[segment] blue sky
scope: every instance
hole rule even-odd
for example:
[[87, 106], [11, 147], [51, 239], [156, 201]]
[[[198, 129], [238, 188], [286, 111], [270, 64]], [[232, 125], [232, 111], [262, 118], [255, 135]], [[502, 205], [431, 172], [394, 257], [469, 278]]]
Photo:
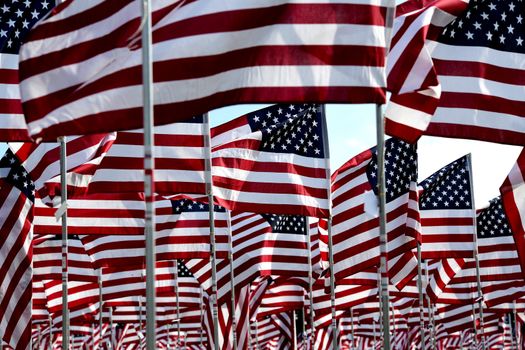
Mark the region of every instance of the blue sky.
[[[473, 171], [476, 204], [478, 208], [483, 206], [491, 199], [499, 195], [499, 187], [512, 167], [522, 147], [511, 146], [479, 141], [433, 137], [423, 136], [418, 143], [419, 165], [419, 178], [422, 180], [452, 161], [468, 153], [472, 153]], [[328, 104], [326, 108], [331, 157], [331, 169], [335, 170], [351, 158], [366, 149], [372, 147], [376, 144], [375, 116], [375, 105], [371, 104], [354, 105], [346, 104]], [[236, 105], [215, 110], [210, 112], [210, 119], [212, 126], [222, 123], [241, 115], [263, 107], [266, 105]]]

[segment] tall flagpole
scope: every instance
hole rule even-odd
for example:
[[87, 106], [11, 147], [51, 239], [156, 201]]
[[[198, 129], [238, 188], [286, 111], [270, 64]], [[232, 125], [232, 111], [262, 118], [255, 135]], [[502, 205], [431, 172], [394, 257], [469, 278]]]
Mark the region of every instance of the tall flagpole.
[[475, 208], [475, 204], [473, 178], [473, 174], [471, 154], [467, 154], [467, 165], [469, 170], [470, 190], [471, 194], [473, 211], [474, 245], [474, 252], [473, 252], [475, 260], [476, 268], [477, 289], [478, 295], [477, 300], [479, 309], [480, 331], [481, 340], [482, 346], [482, 350], [486, 350], [486, 346], [484, 332], [483, 300], [480, 272], [479, 254], [478, 250], [477, 227], [477, 218]]
[[325, 159], [327, 163], [327, 194], [329, 211], [327, 221], [328, 246], [330, 278], [331, 313], [332, 319], [331, 318], [332, 336], [332, 350], [339, 350], [337, 323], [336, 316], [336, 299], [335, 290], [336, 286], [335, 282], [334, 259], [332, 229], [332, 210], [331, 187], [331, 181], [330, 158], [328, 132], [326, 118], [326, 111], [325, 104], [321, 104], [322, 120], [323, 144], [325, 155]]
[[296, 310], [293, 310], [292, 313], [292, 348], [293, 350], [297, 350], [297, 333], [296, 320], [297, 316], [296, 314]]
[[384, 158], [385, 154], [384, 125], [381, 105], [376, 105], [376, 121], [377, 143], [377, 160], [378, 168], [377, 172], [378, 184], [378, 189], [380, 232], [380, 272], [381, 276], [380, 291], [380, 295], [382, 311], [382, 315], [383, 345], [384, 349], [391, 349], [390, 334], [389, 296], [388, 285], [389, 285], [387, 253], [388, 251], [388, 239], [386, 229], [386, 222], [385, 169]]
[[235, 296], [235, 276], [234, 265], [233, 246], [232, 241], [231, 218], [231, 213], [228, 209], [227, 212], [228, 239], [229, 249], [228, 256], [230, 268], [230, 272], [231, 304], [232, 326], [233, 346], [233, 350], [237, 350], [237, 335], [236, 331], [237, 325], [236, 311]]
[[211, 147], [211, 140], [209, 120], [208, 114], [206, 112], [203, 116], [205, 126], [205, 142], [206, 154], [205, 165], [206, 183], [209, 208], [210, 243], [210, 259], [212, 274], [212, 294], [210, 295], [212, 310], [214, 333], [214, 344], [215, 350], [219, 350], [219, 334], [218, 313], [217, 280], [216, 253], [215, 227], [214, 212], [214, 202], [212, 172]]
[[[175, 282], [176, 302], [176, 306], [177, 328], [177, 336], [175, 350], [179, 350], [180, 346], [180, 335], [181, 331], [180, 322], [181, 322], [180, 317], [180, 304], [179, 283], [178, 262], [179, 261], [175, 260], [175, 268], [174, 272]], [[168, 339], [170, 339], [171, 335], [169, 331], [168, 334]]]
[[204, 289], [200, 288], [200, 326], [201, 324], [200, 333], [200, 340], [199, 338], [200, 344], [200, 348], [203, 348], [203, 339], [204, 319], [204, 305], [203, 290]]
[[423, 286], [422, 273], [421, 244], [418, 240], [417, 245], [417, 252], [418, 274], [418, 278], [417, 283], [418, 281], [419, 302], [420, 332], [420, 336], [422, 340], [421, 345], [421, 350], [426, 350], [426, 345], [424, 341], [425, 334], [424, 309], [424, 305]]
[[351, 330], [351, 350], [355, 350], [355, 340], [354, 327], [354, 323], [353, 308], [350, 308], [350, 312]]
[[110, 337], [110, 348], [111, 350], [115, 349], [115, 341], [114, 337], [115, 337], [113, 326], [113, 314], [112, 307], [109, 307], [109, 319]]
[[58, 138], [58, 141], [60, 145], [60, 155], [61, 201], [61, 207], [56, 211], [62, 213], [61, 215], [62, 249], [62, 330], [63, 350], [69, 350], [69, 320], [68, 297], [68, 240], [67, 233], [68, 235], [67, 222], [67, 184], [66, 171], [67, 167], [66, 160], [67, 155], [66, 148], [66, 138], [63, 136]]
[[[430, 335], [432, 343], [432, 346], [433, 350], [436, 350], [435, 327], [435, 323], [434, 316], [433, 307], [431, 303], [430, 298], [427, 293], [426, 298], [428, 306], [428, 310], [430, 329]], [[429, 282], [429, 272], [428, 261], [425, 261], [425, 267], [426, 283], [428, 286]]]
[[153, 100], [153, 75], [152, 52], [151, 5], [149, 0], [142, 0], [142, 57], [143, 111], [144, 147], [144, 186], [145, 204], [146, 208], [145, 212], [146, 260], [146, 344], [148, 350], [154, 350], [156, 347], [156, 306], [155, 283], [155, 250], [154, 231], [155, 227], [154, 206], [154, 154], [153, 119], [154, 121]]
[[511, 327], [511, 333], [515, 350], [518, 350], [519, 348], [517, 336], [517, 327], [516, 308], [516, 303], [515, 299], [512, 303], [512, 322], [514, 326], [514, 328]]
[[50, 314], [49, 317], [49, 335], [50, 339], [49, 344], [49, 350], [53, 350], [53, 327], [52, 318]]
[[102, 347], [102, 337], [103, 317], [103, 307], [104, 303], [103, 298], [103, 293], [102, 272], [102, 268], [99, 268], [98, 282], [99, 288], [99, 343], [98, 348], [101, 349]]
[[313, 295], [313, 272], [311, 246], [311, 238], [308, 220], [305, 228], [308, 245], [307, 244], [308, 250], [308, 267], [309, 265], [308, 274], [308, 286], [310, 313], [310, 327], [311, 331], [308, 340], [310, 343], [311, 348], [313, 348], [313, 342], [315, 331], [314, 318]]

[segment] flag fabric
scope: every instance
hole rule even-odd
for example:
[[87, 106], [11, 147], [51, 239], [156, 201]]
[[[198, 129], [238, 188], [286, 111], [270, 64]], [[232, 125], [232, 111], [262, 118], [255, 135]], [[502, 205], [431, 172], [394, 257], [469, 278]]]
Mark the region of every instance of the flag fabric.
[[464, 156], [442, 168], [423, 181], [419, 185], [422, 189], [419, 199], [419, 203], [422, 237], [422, 259], [455, 258], [473, 258], [474, 247], [475, 221], [475, 212], [469, 166], [467, 156]]
[[[338, 280], [372, 266], [379, 265], [379, 218], [377, 197], [377, 162], [376, 147], [361, 153], [346, 163], [332, 175], [333, 224], [332, 228], [334, 256], [334, 272]], [[410, 209], [410, 187], [414, 188], [417, 177], [417, 155], [415, 146], [396, 139], [392, 138], [385, 142], [385, 157], [387, 230], [389, 246], [389, 256], [393, 257], [408, 251], [416, 246], [416, 239], [410, 235], [413, 231], [408, 226], [410, 213], [417, 213]]]
[[329, 156], [323, 145], [325, 136], [323, 116], [321, 106], [313, 104], [292, 104], [288, 105], [274, 105], [242, 116], [212, 129], [212, 171], [215, 201], [221, 205], [233, 211], [244, 212], [271, 213], [305, 215], [316, 217], [326, 217], [328, 213], [327, 177], [329, 173]]
[[31, 245], [33, 232], [31, 223], [33, 218], [33, 207], [35, 187], [27, 172], [22, 166], [11, 151], [7, 150], [0, 160], [0, 272], [0, 293], [2, 297], [0, 301], [0, 330], [1, 338], [11, 347], [16, 350], [29, 349], [31, 337], [32, 256], [32, 249]]
[[[187, 121], [154, 127], [155, 183], [155, 191], [160, 194], [171, 195], [180, 193], [195, 194], [205, 194], [205, 146], [205, 134], [206, 128], [202, 116], [193, 118]], [[143, 192], [144, 181], [143, 176], [144, 159], [143, 130], [135, 130], [118, 132], [116, 139], [102, 161], [97, 167], [89, 186], [89, 193], [128, 192]]]
[[[408, 129], [402, 127], [397, 130], [387, 128], [387, 132], [400, 137], [405, 134], [414, 139], [423, 131], [426, 135], [476, 139], [502, 143], [524, 145], [525, 124], [521, 97], [525, 91], [522, 82], [525, 75], [522, 67], [525, 30], [523, 19], [524, 4], [510, 1], [497, 2], [472, 2], [451, 22], [447, 24], [438, 37], [428, 38], [425, 47], [431, 57], [431, 62], [418, 72], [417, 79], [428, 81], [439, 81], [440, 94], [434, 111], [428, 111], [425, 118], [419, 118], [409, 113], [402, 119], [397, 121], [403, 126], [408, 125]], [[425, 108], [421, 101], [413, 99], [404, 104], [406, 108], [420, 110]], [[398, 117], [402, 118], [401, 111]]]
[[20, 97], [18, 71], [19, 51], [21, 45], [26, 38], [30, 29], [34, 26], [36, 22], [46, 15], [55, 6], [53, 1], [43, 0], [44, 1], [9, 2], [2, 2], [0, 9], [0, 126], [0, 141], [29, 141], [30, 139], [23, 113]]
[[505, 212], [512, 230], [517, 249], [521, 266], [522, 274], [525, 270], [525, 256], [523, 253], [525, 245], [525, 214], [524, 210], [525, 206], [525, 151], [522, 151], [518, 158], [516, 163], [513, 167], [500, 188], [501, 196]]
[[[304, 3], [279, 0], [263, 4], [257, 1], [233, 0], [226, 9], [218, 3], [202, 2], [152, 3], [152, 16], [156, 19], [152, 29], [153, 49], [155, 122], [159, 125], [186, 119], [224, 105], [252, 102], [304, 102], [385, 103], [385, 78], [384, 72], [386, 36], [385, 22], [390, 2], [345, 0], [336, 4], [319, 1]], [[141, 128], [142, 124], [142, 91], [140, 29], [140, 6], [130, 0], [123, 0], [112, 4], [71, 2], [64, 4], [51, 16], [34, 27], [20, 52], [21, 94], [31, 136], [51, 139], [61, 135], [77, 135], [110, 130]], [[78, 17], [91, 19], [84, 22], [77, 22]]]

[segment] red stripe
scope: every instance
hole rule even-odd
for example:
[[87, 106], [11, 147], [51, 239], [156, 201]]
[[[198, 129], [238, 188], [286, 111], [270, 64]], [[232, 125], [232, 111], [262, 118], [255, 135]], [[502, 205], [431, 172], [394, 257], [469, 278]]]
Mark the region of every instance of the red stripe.
[[[204, 137], [201, 135], [168, 134], [163, 134], [160, 132], [156, 131], [154, 137], [154, 143], [156, 147], [204, 147]], [[119, 132], [114, 145], [133, 145], [144, 146], [143, 133]]]
[[3, 84], [17, 84], [19, 83], [18, 74], [18, 70], [14, 69], [10, 69], [0, 68], [0, 85]]
[[[322, 209], [304, 205], [273, 204], [265, 204], [257, 203], [257, 211], [263, 213], [269, 213], [276, 212], [289, 215], [302, 215], [323, 218], [328, 216], [328, 212], [326, 209]], [[235, 202], [220, 198], [215, 197], [216, 203], [233, 211], [238, 211], [245, 212], [254, 211], [254, 207], [252, 203]]]
[[3, 114], [23, 114], [22, 105], [20, 100], [18, 99], [5, 99], [0, 98], [0, 112]]

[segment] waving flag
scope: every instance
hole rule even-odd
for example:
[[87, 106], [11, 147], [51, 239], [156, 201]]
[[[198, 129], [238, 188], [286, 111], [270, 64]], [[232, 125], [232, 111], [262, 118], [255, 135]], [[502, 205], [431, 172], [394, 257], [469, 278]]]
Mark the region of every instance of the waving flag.
[[23, 113], [20, 99], [18, 71], [19, 52], [21, 44], [26, 38], [30, 29], [34, 26], [34, 24], [48, 13], [54, 5], [54, 1], [46, 0], [41, 1], [9, 2], [3, 1], [0, 10], [0, 141], [29, 141], [30, 139]]
[[329, 156], [323, 146], [324, 136], [323, 126], [324, 122], [320, 106], [311, 104], [293, 105], [275, 105], [240, 117], [212, 129], [212, 172], [215, 198], [219, 204], [233, 211], [246, 212], [292, 214], [324, 217], [328, 216], [328, 187], [327, 180]]
[[35, 187], [27, 172], [11, 151], [7, 150], [4, 156], [0, 160], [0, 293], [2, 297], [0, 301], [0, 333], [3, 340], [11, 347], [16, 350], [29, 350], [31, 335], [32, 256], [32, 250], [31, 245], [33, 232], [32, 228], [34, 192]]
[[501, 193], [506, 215], [507, 215], [514, 237], [518, 249], [522, 272], [525, 272], [525, 254], [523, 254], [525, 247], [525, 175], [525, 151], [522, 151], [518, 158], [516, 163], [500, 188]]
[[[385, 23], [389, 0], [346, 0], [335, 3], [323, 1], [299, 2], [280, 0], [267, 3], [254, 0], [231, 0], [226, 8], [220, 3], [204, 1], [153, 2], [153, 54], [155, 121], [158, 125], [183, 120], [224, 105], [249, 102], [293, 102], [302, 101], [360, 103], [366, 102], [381, 103], [385, 101], [385, 78], [384, 74], [386, 34]], [[140, 7], [133, 0], [123, 0], [115, 2], [89, 3], [74, 1], [64, 4], [57, 13], [37, 25], [22, 48], [20, 68], [22, 97], [31, 135], [51, 139], [64, 134], [77, 135], [103, 131], [140, 128], [142, 124], [142, 92], [140, 26]], [[79, 22], [78, 18], [90, 19]]]
[[418, 185], [423, 189], [419, 199], [420, 214], [422, 237], [422, 259], [455, 258], [471, 258], [474, 252], [475, 212], [472, 189], [470, 181], [470, 169], [468, 165], [467, 155], [442, 168], [423, 181]]
[[[376, 147], [361, 153], [346, 163], [332, 175], [333, 225], [334, 260], [334, 273], [338, 279], [351, 275], [372, 266], [379, 264], [379, 216], [376, 197], [377, 189], [377, 164]], [[389, 245], [389, 254], [393, 257], [401, 254], [415, 247], [416, 241], [411, 235], [410, 224], [410, 215], [415, 213], [410, 208], [410, 187], [414, 189], [417, 178], [417, 158], [416, 147], [393, 138], [386, 141], [385, 147], [387, 228]]]
[[[446, 25], [439, 36], [428, 36], [425, 46], [432, 60], [425, 60], [424, 69], [419, 67], [415, 68], [416, 76], [407, 78], [424, 80], [427, 88], [439, 81], [437, 107], [434, 111], [428, 110], [427, 97], [402, 101], [404, 109], [410, 112], [403, 115], [403, 111], [397, 111], [397, 127], [387, 126], [387, 132], [400, 137], [414, 140], [422, 134], [438, 136], [476, 139], [509, 144], [524, 145], [525, 127], [525, 116], [523, 109], [525, 89], [523, 85], [525, 74], [522, 64], [525, 53], [523, 41], [525, 37], [525, 24], [523, 17], [525, 6], [522, 2], [504, 1], [496, 2], [470, 2], [465, 10], [456, 18], [450, 16], [441, 19], [441, 26]], [[424, 116], [415, 116], [410, 111], [425, 111]], [[425, 8], [431, 10], [434, 2]]]

